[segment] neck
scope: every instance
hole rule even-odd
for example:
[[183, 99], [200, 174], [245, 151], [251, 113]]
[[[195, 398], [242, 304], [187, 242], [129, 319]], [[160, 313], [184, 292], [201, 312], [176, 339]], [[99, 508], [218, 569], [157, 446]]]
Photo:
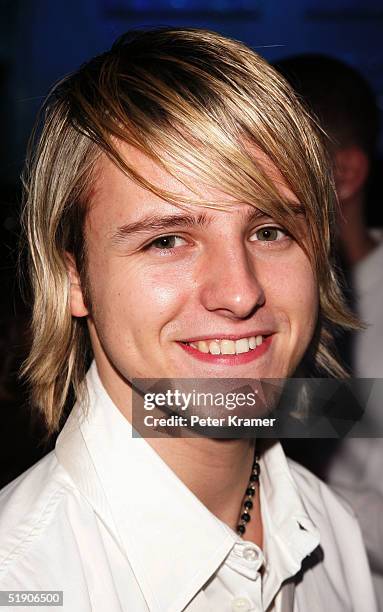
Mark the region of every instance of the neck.
[[339, 236], [342, 253], [347, 265], [351, 267], [368, 255], [375, 247], [376, 243], [369, 234], [364, 215], [364, 210], [365, 200], [364, 193], [362, 192], [356, 194], [351, 198], [341, 203], [342, 208], [342, 212], [339, 218]]
[[152, 438], [147, 440], [161, 457], [184, 483], [212, 513], [235, 530], [237, 524], [243, 498], [248, 484], [254, 457], [254, 440], [225, 440], [194, 438]]

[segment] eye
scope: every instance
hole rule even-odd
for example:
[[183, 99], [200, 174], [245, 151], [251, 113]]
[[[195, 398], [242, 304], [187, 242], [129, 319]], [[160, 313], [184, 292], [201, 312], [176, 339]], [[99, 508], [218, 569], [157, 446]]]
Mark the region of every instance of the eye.
[[183, 245], [187, 241], [179, 236], [173, 235], [168, 235], [166, 236], [162, 236], [154, 240], [146, 246], [147, 249], [152, 248], [160, 250], [170, 250]]
[[270, 242], [279, 241], [283, 239], [288, 237], [288, 232], [284, 229], [277, 227], [268, 226], [257, 229], [254, 233], [250, 238], [250, 241], [261, 241]]

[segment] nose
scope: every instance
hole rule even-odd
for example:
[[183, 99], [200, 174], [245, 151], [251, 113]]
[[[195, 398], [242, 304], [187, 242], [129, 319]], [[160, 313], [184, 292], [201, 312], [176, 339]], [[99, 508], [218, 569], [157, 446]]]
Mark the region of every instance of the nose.
[[249, 317], [260, 307], [265, 303], [265, 294], [256, 273], [256, 261], [249, 254], [243, 244], [240, 248], [230, 248], [210, 253], [205, 263], [200, 295], [201, 301], [207, 310], [234, 319], [244, 319]]

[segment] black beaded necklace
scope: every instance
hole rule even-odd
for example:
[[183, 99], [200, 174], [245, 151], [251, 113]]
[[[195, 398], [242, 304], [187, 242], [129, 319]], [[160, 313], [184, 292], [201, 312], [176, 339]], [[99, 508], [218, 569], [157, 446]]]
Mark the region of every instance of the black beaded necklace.
[[251, 519], [250, 511], [252, 510], [253, 506], [253, 498], [255, 494], [256, 490], [256, 484], [259, 480], [260, 466], [258, 462], [259, 458], [259, 454], [255, 454], [255, 456], [249, 481], [248, 487], [247, 487], [241, 508], [240, 517], [236, 530], [239, 535], [242, 536], [245, 534], [246, 528]]

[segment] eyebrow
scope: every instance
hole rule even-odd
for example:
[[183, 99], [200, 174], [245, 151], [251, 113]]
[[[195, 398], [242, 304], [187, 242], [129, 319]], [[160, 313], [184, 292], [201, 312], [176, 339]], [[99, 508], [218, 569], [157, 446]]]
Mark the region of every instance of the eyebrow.
[[[189, 214], [156, 215], [152, 214], [134, 222], [128, 223], [121, 226], [113, 233], [111, 238], [113, 242], [118, 243], [134, 235], [147, 233], [155, 231], [167, 231], [178, 227], [208, 227], [212, 220], [205, 212], [197, 215]], [[246, 223], [250, 223], [259, 219], [270, 216], [257, 208], [253, 208], [245, 216]], [[291, 204], [297, 214], [304, 214], [304, 207], [299, 203], [292, 201]]]
[[135, 234], [145, 233], [155, 231], [162, 231], [177, 227], [186, 227], [195, 226], [206, 227], [210, 222], [206, 214], [203, 213], [195, 216], [190, 214], [179, 215], [175, 214], [171, 215], [149, 215], [137, 221], [120, 226], [112, 236], [112, 240], [117, 242]]

